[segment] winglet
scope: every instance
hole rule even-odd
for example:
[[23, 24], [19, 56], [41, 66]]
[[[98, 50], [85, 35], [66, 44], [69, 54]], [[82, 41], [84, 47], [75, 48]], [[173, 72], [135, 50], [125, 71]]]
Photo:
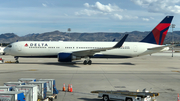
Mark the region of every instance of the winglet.
[[113, 42], [117, 39], [115, 38], [111, 41]]
[[114, 46], [112, 47], [115, 48], [120, 48], [122, 46], [126, 39], [128, 35], [129, 34], [125, 34], [123, 38]]

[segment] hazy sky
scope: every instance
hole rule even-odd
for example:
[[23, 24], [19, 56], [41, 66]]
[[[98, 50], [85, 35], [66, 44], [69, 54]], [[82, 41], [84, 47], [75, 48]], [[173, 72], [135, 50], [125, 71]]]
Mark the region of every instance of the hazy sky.
[[173, 23], [176, 24], [176, 28], [173, 30], [179, 30], [180, 20], [179, 22], [180, 14], [180, 0], [97, 0], [39, 0], [0, 0], [0, 34], [5, 33], [14, 33], [21, 36], [32, 33], [40, 33], [53, 31], [57, 30], [61, 31], [66, 32], [68, 28], [71, 28], [72, 32], [118, 32], [141, 31], [149, 31], [153, 29], [165, 16], [170, 15], [174, 15]]

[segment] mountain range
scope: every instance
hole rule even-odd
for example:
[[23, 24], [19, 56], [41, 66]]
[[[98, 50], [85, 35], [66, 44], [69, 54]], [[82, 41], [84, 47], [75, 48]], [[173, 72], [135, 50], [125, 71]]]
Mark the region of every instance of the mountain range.
[[[142, 32], [136, 31], [120, 33], [116, 32], [118, 33], [113, 32], [113, 33], [108, 32], [104, 32], [88, 33], [77, 33], [71, 32], [71, 33], [56, 31], [52, 31], [54, 32], [47, 32], [39, 34], [39, 33], [28, 34], [24, 36], [19, 36], [13, 33], [8, 33], [0, 34], [0, 43], [9, 43], [14, 42], [18, 40], [19, 41], [53, 41], [57, 41], [61, 40], [66, 41], [112, 41], [113, 39], [117, 39], [114, 41], [119, 41], [122, 37], [125, 34], [129, 34], [128, 39], [127, 37], [126, 41], [131, 42], [137, 42], [142, 40], [149, 32], [149, 31]], [[179, 43], [180, 41], [180, 31], [174, 31], [173, 34], [175, 43]], [[166, 37], [164, 43], [168, 43], [172, 42], [172, 33], [170, 32], [168, 32]]]

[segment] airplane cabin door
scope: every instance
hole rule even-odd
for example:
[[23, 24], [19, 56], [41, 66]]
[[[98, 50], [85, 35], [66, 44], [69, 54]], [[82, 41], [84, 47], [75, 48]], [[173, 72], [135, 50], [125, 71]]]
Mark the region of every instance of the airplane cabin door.
[[138, 48], [136, 44], [134, 47], [134, 52], [137, 52], [138, 50]]

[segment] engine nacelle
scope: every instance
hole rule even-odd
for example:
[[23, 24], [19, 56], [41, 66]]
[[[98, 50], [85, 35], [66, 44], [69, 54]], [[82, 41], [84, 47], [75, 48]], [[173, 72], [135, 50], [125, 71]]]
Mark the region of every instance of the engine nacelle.
[[72, 56], [72, 60], [80, 60], [81, 58], [82, 57]]
[[61, 62], [72, 62], [72, 60], [77, 60], [81, 59], [81, 57], [77, 57], [72, 55], [72, 53], [59, 53], [58, 56], [58, 61]]

